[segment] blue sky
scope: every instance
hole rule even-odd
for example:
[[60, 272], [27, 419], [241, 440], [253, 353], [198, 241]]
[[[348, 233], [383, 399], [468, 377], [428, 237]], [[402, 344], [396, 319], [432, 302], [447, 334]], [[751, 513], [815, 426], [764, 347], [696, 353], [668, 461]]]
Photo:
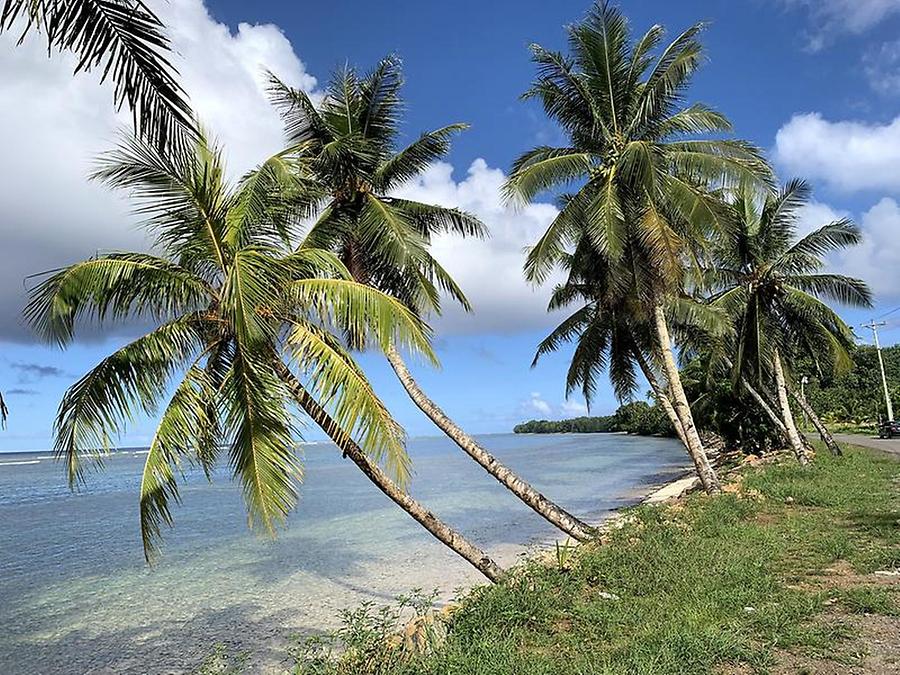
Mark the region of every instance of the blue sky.
[[[518, 101], [534, 74], [526, 46], [533, 41], [552, 48], [564, 48], [564, 25], [580, 19], [588, 2], [493, 1], [372, 3], [343, 0], [315, 3], [172, 0], [159, 11], [172, 29], [186, 85], [197, 107], [227, 145], [235, 167], [250, 166], [278, 148], [278, 128], [260, 93], [258, 75], [263, 65], [315, 94], [334, 67], [348, 61], [364, 69], [389, 52], [401, 55], [406, 71], [407, 135], [461, 120], [473, 126], [457, 140], [446, 162], [410, 188], [418, 196], [474, 209], [496, 233], [493, 241], [478, 248], [464, 242], [442, 242], [438, 249], [476, 303], [476, 315], [466, 318], [454, 313], [437, 323], [441, 371], [417, 368], [422, 386], [465, 427], [475, 432], [506, 431], [523, 418], [565, 416], [579, 412], [581, 399], [564, 402], [565, 353], [529, 369], [534, 347], [553, 322], [542, 314], [543, 295], [531, 293], [520, 281], [521, 247], [531, 243], [553, 210], [547, 204], [522, 214], [503, 209], [495, 191], [515, 156], [534, 145], [560, 141], [559, 133], [536, 106]], [[833, 262], [836, 269], [867, 278], [876, 290], [877, 306], [872, 312], [844, 312], [853, 324], [900, 306], [900, 206], [900, 4], [893, 0], [766, 0], [702, 2], [621, 2], [636, 31], [662, 22], [673, 35], [698, 19], [711, 22], [705, 37], [709, 60], [698, 76], [690, 97], [718, 108], [732, 119], [738, 135], [766, 148], [782, 176], [804, 175], [815, 185], [815, 202], [803, 219], [810, 228], [847, 213], [865, 229], [868, 242], [857, 252]], [[91, 158], [107, 146], [116, 123], [107, 91], [90, 77], [70, 78], [71, 61], [47, 58], [36, 43], [14, 50], [9, 35], [0, 39], [0, 115], [6, 117], [0, 140], [8, 150], [0, 168], [12, 181], [0, 190], [6, 216], [0, 227], [7, 248], [0, 284], [7, 289], [0, 302], [0, 385], [11, 409], [10, 429], [0, 434], [0, 451], [48, 448], [52, 422], [61, 393], [94, 362], [125, 339], [114, 332], [94, 333], [64, 353], [35, 343], [18, 321], [24, 275], [79, 259], [99, 248], [133, 248], [142, 244], [124, 201], [83, 180]], [[431, 426], [410, 404], [380, 357], [366, 354], [362, 362], [388, 405], [412, 435], [432, 434]], [[152, 420], [137, 419], [124, 442], [145, 444], [153, 430]], [[885, 318], [884, 343], [900, 341], [899, 312]], [[617, 403], [606, 389], [594, 401], [594, 412], [611, 413]]]

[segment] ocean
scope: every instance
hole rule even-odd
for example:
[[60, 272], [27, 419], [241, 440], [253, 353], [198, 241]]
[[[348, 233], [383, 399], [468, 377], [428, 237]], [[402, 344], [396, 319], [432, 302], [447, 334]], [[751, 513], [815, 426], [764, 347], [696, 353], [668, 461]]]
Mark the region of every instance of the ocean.
[[[484, 579], [379, 492], [331, 444], [305, 445], [300, 504], [275, 539], [250, 532], [239, 488], [224, 469], [209, 483], [199, 470], [187, 473], [181, 492], [182, 504], [173, 507], [175, 528], [166, 530], [162, 558], [151, 568], [143, 560], [136, 502], [144, 453], [140, 449], [114, 453], [78, 493], [69, 491], [62, 466], [46, 453], [0, 454], [0, 670], [3, 674], [100, 673], [189, 673], [219, 643], [234, 652], [248, 650], [253, 670], [279, 672], [289, 643], [296, 637], [336, 626], [340, 611], [368, 600], [383, 604], [412, 589], [439, 590], [443, 600]], [[498, 434], [478, 437], [481, 443], [547, 495], [584, 519], [599, 521], [688, 464], [681, 446], [673, 440], [609, 434], [535, 435]], [[415, 473], [409, 489], [417, 498], [504, 564], [512, 564], [527, 545], [554, 540], [556, 531], [514, 497], [445, 438], [411, 438], [409, 448]]]

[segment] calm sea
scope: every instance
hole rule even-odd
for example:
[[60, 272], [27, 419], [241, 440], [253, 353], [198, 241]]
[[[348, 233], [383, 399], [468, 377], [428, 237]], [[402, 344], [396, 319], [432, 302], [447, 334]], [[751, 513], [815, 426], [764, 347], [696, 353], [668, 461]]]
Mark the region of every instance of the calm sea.
[[[255, 670], [276, 670], [290, 636], [333, 627], [341, 609], [369, 600], [386, 603], [413, 588], [440, 589], [446, 599], [457, 589], [480, 582], [480, 576], [443, 547], [373, 487], [332, 445], [307, 445], [301, 503], [274, 541], [249, 532], [239, 489], [224, 473], [208, 483], [199, 472], [189, 474], [182, 492], [183, 504], [174, 508], [175, 528], [167, 532], [162, 560], [151, 569], [143, 562], [137, 511], [137, 493], [144, 454], [138, 451], [115, 453], [78, 494], [68, 491], [62, 467], [45, 453], [0, 454], [0, 673], [188, 673], [219, 642], [234, 650], [250, 650]], [[551, 497], [582, 517], [598, 520], [685, 465], [686, 456], [675, 441], [610, 434], [584, 435], [487, 435], [479, 439], [498, 456]], [[410, 490], [428, 506], [506, 564], [513, 562], [524, 545], [553, 538], [553, 530], [442, 437], [410, 440], [415, 473]]]

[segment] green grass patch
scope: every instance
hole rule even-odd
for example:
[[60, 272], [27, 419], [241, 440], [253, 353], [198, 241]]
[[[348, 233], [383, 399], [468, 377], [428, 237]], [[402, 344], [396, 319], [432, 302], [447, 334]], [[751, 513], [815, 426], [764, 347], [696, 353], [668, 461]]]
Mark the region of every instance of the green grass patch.
[[[839, 459], [822, 452], [810, 468], [802, 468], [791, 461], [749, 470], [743, 482], [743, 495], [693, 496], [675, 506], [639, 507], [631, 511], [632, 522], [611, 534], [607, 544], [582, 546], [564, 566], [532, 562], [516, 569], [504, 583], [475, 590], [452, 617], [446, 637], [426, 652], [369, 664], [369, 672], [390, 675], [431, 674], [544, 675], [570, 673], [696, 674], [712, 672], [720, 664], [743, 664], [754, 672], [767, 673], [777, 648], [848, 662], [854, 658], [845, 647], [853, 632], [839, 612], [896, 614], [898, 606], [889, 589], [872, 586], [837, 588], [830, 580], [900, 566], [900, 508], [897, 497], [900, 484], [900, 463], [854, 447]], [[338, 657], [327, 663], [297, 663], [294, 672], [333, 675], [350, 672]]]
[[[546, 563], [529, 562], [513, 570], [505, 583], [477, 588], [466, 597], [443, 630], [426, 634], [426, 649], [404, 650], [395, 640], [406, 619], [398, 614], [380, 614], [371, 606], [363, 614], [346, 613], [341, 647], [321, 652], [317, 641], [294, 651], [297, 675], [340, 675], [363, 672], [384, 675], [428, 675], [697, 674], [713, 672], [717, 666], [740, 664], [754, 672], [767, 673], [779, 649], [850, 664], [857, 656], [849, 640], [854, 636], [849, 615], [872, 613], [895, 615], [899, 606], [892, 590], [859, 575], [900, 567], [900, 462], [857, 448], [848, 448], [844, 457], [834, 458], [821, 451], [812, 466], [803, 469], [791, 460], [746, 470], [741, 494], [725, 493], [712, 499], [700, 493], [672, 506], [633, 508], [630, 523], [610, 534], [605, 545], [583, 545], [560, 564], [553, 555]], [[428, 614], [425, 605], [416, 607], [417, 616]]]

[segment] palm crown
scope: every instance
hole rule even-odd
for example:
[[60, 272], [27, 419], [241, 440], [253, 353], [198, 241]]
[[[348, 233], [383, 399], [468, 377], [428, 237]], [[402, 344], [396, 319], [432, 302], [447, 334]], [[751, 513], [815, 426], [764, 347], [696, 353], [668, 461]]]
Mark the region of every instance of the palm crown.
[[332, 331], [352, 331], [385, 345], [397, 341], [432, 358], [426, 327], [399, 301], [349, 279], [346, 269], [331, 253], [310, 247], [293, 253], [282, 244], [285, 233], [302, 215], [302, 208], [285, 208], [283, 190], [292, 188], [279, 172], [284, 158], [274, 158], [233, 186], [227, 182], [220, 153], [201, 137], [195, 149], [161, 154], [156, 145], [130, 137], [102, 161], [96, 176], [112, 186], [131, 191], [161, 254], [115, 253], [100, 255], [54, 273], [35, 290], [26, 314], [41, 336], [63, 345], [70, 340], [79, 317], [103, 321], [140, 318], [157, 324], [153, 330], [110, 355], [71, 387], [62, 400], [56, 425], [56, 453], [65, 459], [72, 484], [83, 478], [85, 454], [97, 455], [138, 411], [157, 415], [174, 376], [181, 378], [164, 408], [146, 460], [141, 486], [141, 524], [146, 554], [151, 554], [162, 523], [171, 524], [169, 499], [178, 499], [177, 475], [186, 462], [199, 464], [208, 473], [223, 453], [241, 484], [253, 523], [272, 531], [294, 505], [301, 468], [293, 450], [300, 426], [288, 385], [301, 381], [308, 392], [326, 406], [345, 433], [357, 436], [363, 449], [403, 479], [408, 469], [403, 434]]
[[769, 171], [756, 148], [743, 141], [692, 137], [730, 131], [731, 125], [723, 115], [701, 104], [684, 106], [685, 91], [704, 54], [697, 38], [704, 25], [693, 25], [654, 57], [665, 31], [657, 25], [633, 41], [624, 15], [605, 3], [596, 5], [583, 22], [569, 28], [570, 57], [534, 44], [531, 49], [539, 74], [525, 98], [540, 100], [547, 115], [558, 122], [570, 142], [567, 147], [538, 146], [515, 161], [506, 189], [509, 199], [528, 201], [543, 191], [574, 184], [578, 187], [526, 258], [526, 275], [541, 282], [565, 252], [585, 236], [597, 252], [615, 264], [627, 260], [630, 271], [615, 277], [624, 292], [634, 292], [648, 302], [679, 284], [688, 244], [699, 241], [720, 216], [717, 202], [706, 188], [731, 184], [739, 180], [764, 181]]
[[847, 305], [863, 307], [871, 305], [871, 294], [864, 281], [846, 276], [823, 272], [826, 254], [860, 243], [861, 235], [857, 226], [847, 218], [826, 224], [797, 240], [798, 209], [809, 200], [810, 190], [802, 180], [792, 180], [779, 192], [760, 197], [756, 191], [745, 187], [738, 190], [730, 205], [729, 225], [717, 237], [711, 252], [714, 264], [703, 272], [704, 283], [713, 293], [711, 304], [726, 311], [732, 318], [736, 327], [735, 371], [761, 377], [775, 350], [787, 355], [798, 349], [810, 354], [818, 362], [826, 358], [835, 367], [849, 364], [848, 350], [853, 344], [853, 335], [848, 326], [823, 300], [831, 300]]
[[448, 153], [450, 138], [466, 126], [458, 123], [425, 133], [403, 149], [396, 149], [402, 103], [399, 93], [402, 83], [400, 61], [388, 56], [368, 75], [362, 76], [347, 66], [336, 73], [318, 107], [304, 92], [290, 88], [272, 77], [271, 98], [283, 116], [289, 147], [284, 153], [295, 160], [300, 174], [312, 187], [301, 197], [317, 205], [321, 212], [301, 245], [335, 251], [356, 279], [391, 293], [418, 312], [440, 311], [439, 291], [444, 291], [469, 308], [463, 292], [428, 250], [433, 235], [446, 231], [466, 236], [484, 236], [483, 223], [463, 211], [395, 197], [391, 193]]

